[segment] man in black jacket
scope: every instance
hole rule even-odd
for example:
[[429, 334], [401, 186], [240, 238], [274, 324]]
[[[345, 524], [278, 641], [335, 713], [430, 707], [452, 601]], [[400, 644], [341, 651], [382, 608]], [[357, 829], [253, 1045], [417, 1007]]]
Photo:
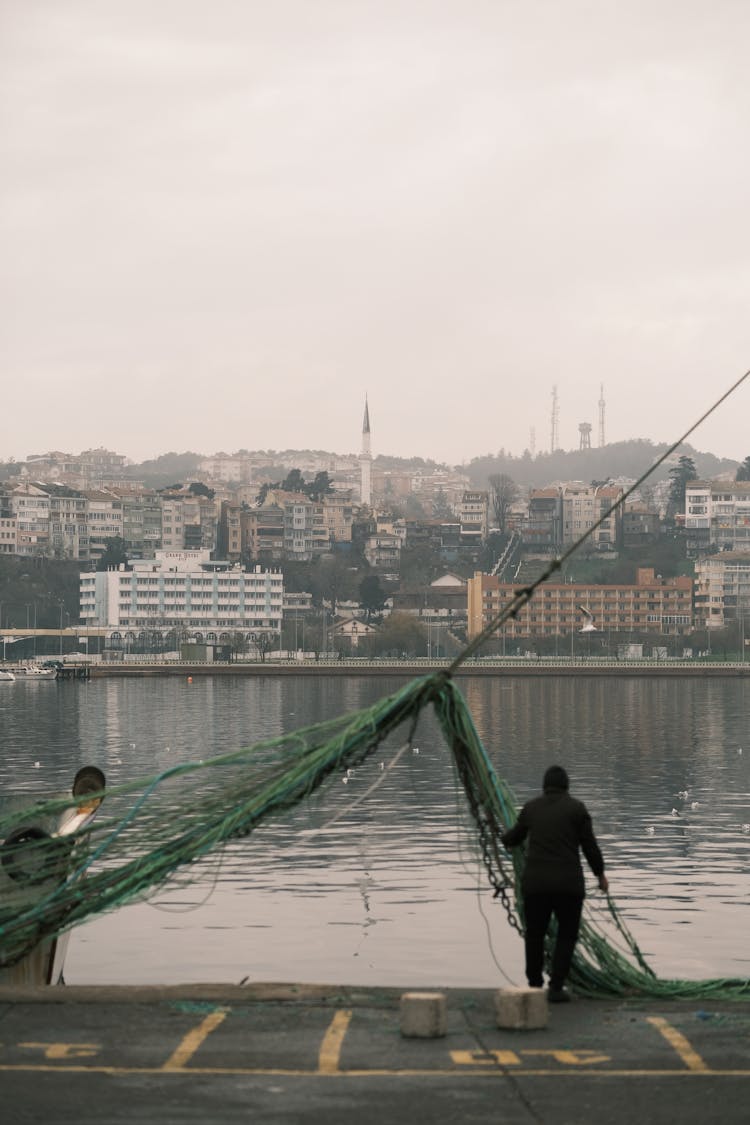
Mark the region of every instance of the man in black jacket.
[[524, 903], [526, 975], [530, 987], [543, 987], [544, 939], [553, 912], [557, 921], [557, 937], [552, 959], [548, 998], [553, 1003], [571, 999], [563, 986], [569, 971], [578, 934], [585, 893], [584, 877], [579, 855], [582, 850], [601, 890], [609, 890], [602, 855], [593, 832], [591, 818], [583, 803], [570, 796], [568, 775], [561, 766], [550, 766], [544, 775], [543, 794], [524, 805], [515, 825], [502, 835], [502, 842], [508, 849], [519, 845], [528, 837], [528, 845], [521, 885]]

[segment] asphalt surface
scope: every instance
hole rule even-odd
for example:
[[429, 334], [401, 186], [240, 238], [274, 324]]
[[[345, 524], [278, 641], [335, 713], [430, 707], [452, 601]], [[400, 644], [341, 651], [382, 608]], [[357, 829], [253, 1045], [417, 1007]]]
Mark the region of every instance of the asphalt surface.
[[0, 990], [0, 1101], [3, 1124], [88, 1125], [137, 1121], [141, 1125], [318, 1122], [334, 1125], [390, 1125], [437, 1122], [570, 1123], [744, 1123], [750, 1119], [750, 1002], [697, 1003], [578, 999], [569, 1004], [550, 1006], [548, 1027], [534, 1031], [508, 1031], [496, 1027], [493, 990], [445, 990], [448, 1009], [447, 1036], [435, 1039], [408, 1039], [400, 1034], [399, 990], [261, 984], [241, 986], [210, 985], [161, 988], [70, 987]]

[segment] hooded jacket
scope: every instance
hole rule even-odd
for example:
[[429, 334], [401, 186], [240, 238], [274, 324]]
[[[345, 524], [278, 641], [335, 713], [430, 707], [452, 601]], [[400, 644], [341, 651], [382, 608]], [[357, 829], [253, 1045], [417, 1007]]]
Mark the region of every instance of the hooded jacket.
[[517, 846], [529, 838], [521, 886], [524, 895], [541, 894], [567, 894], [585, 897], [585, 885], [580, 856], [582, 850], [593, 873], [598, 878], [604, 871], [604, 861], [593, 831], [591, 818], [584, 804], [571, 796], [565, 789], [546, 788], [543, 794], [524, 805], [515, 825], [501, 836], [502, 844], [508, 848]]

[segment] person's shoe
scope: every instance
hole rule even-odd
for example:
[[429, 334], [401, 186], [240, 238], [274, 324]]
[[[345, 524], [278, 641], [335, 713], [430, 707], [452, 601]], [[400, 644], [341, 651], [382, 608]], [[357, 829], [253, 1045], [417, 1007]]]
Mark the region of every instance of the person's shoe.
[[543, 979], [538, 980], [529, 980], [527, 985], [531, 988], [543, 988]]
[[548, 992], [548, 1003], [566, 1003], [571, 1001], [571, 995], [563, 988], [557, 988], [549, 987]]

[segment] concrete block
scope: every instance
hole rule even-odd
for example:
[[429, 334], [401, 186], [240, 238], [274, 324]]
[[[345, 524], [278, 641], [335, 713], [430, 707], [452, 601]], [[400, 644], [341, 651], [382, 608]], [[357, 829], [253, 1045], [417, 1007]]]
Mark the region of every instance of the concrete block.
[[507, 988], [498, 990], [495, 995], [496, 1024], [498, 1028], [525, 1030], [541, 1029], [548, 1025], [548, 1004], [546, 990], [539, 988]]
[[441, 993], [410, 992], [402, 994], [400, 1001], [400, 1029], [403, 1037], [434, 1038], [445, 1036], [447, 1031], [447, 1016], [445, 995]]

